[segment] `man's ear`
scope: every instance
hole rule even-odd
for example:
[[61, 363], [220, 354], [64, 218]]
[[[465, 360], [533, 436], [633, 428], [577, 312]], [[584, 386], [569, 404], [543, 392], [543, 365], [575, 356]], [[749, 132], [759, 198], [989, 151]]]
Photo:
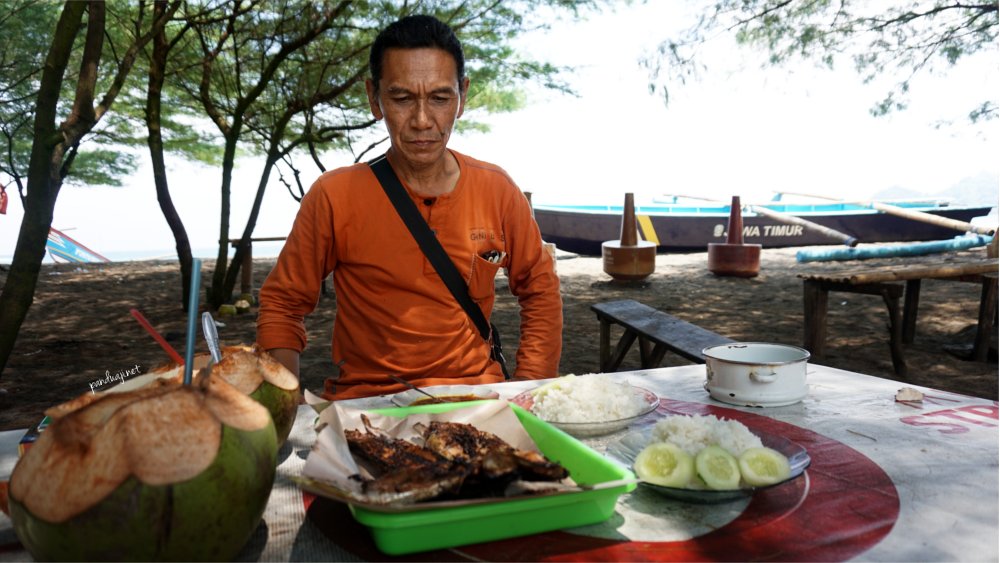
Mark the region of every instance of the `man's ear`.
[[[384, 116], [380, 106], [376, 89], [372, 79], [365, 79], [365, 86], [371, 112], [376, 120], [381, 120]], [[464, 95], [463, 100], [464, 102]]]
[[458, 111], [456, 118], [461, 117], [464, 112], [464, 108], [466, 103], [467, 97], [470, 81], [468, 77], [464, 77], [460, 85], [460, 103]]

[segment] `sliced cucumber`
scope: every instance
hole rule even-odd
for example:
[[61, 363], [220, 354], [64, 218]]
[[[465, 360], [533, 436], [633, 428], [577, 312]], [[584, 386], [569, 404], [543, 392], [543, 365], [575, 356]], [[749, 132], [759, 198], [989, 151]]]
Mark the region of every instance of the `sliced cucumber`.
[[640, 479], [653, 484], [670, 487], [687, 487], [694, 474], [694, 460], [692, 456], [674, 444], [666, 442], [657, 442], [647, 446], [638, 455], [634, 463], [634, 469]]
[[763, 486], [775, 484], [785, 480], [789, 477], [791, 472], [788, 460], [784, 455], [770, 448], [762, 447], [748, 448], [740, 457], [738, 462], [740, 471], [745, 481], [752, 486]]
[[708, 488], [716, 490], [729, 490], [739, 488], [740, 472], [736, 458], [720, 446], [710, 445], [700, 450], [695, 458], [695, 466], [699, 477], [704, 481]]

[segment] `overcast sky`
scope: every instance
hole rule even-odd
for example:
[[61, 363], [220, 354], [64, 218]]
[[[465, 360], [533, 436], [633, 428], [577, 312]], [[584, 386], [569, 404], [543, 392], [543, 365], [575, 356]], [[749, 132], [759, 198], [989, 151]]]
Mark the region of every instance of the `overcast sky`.
[[[911, 108], [884, 118], [872, 118], [867, 110], [886, 93], [885, 84], [865, 86], [850, 67], [831, 72], [807, 66], [760, 70], [761, 54], [735, 49], [731, 41], [721, 37], [702, 52], [709, 69], [700, 82], [674, 87], [669, 107], [647, 91], [648, 76], [637, 62], [670, 32], [690, 23], [681, 2], [653, 2], [607, 12], [580, 24], [556, 24], [552, 31], [525, 36], [520, 44], [534, 56], [578, 68], [570, 79], [579, 97], [533, 90], [529, 107], [514, 114], [476, 118], [491, 123], [491, 133], [453, 136], [452, 148], [503, 166], [536, 203], [622, 203], [624, 192], [636, 192], [637, 202], [661, 194], [695, 194], [727, 200], [735, 194], [750, 202], [770, 199], [773, 189], [861, 197], [895, 185], [935, 194], [972, 175], [998, 172], [996, 122], [973, 127], [961, 121], [961, 115], [981, 101], [982, 92], [998, 92], [996, 58], [979, 57], [941, 76], [922, 77], [914, 81]], [[114, 255], [141, 249], [169, 255], [174, 242], [159, 210], [146, 164], [124, 188], [62, 188], [53, 225], [98, 251]], [[171, 191], [195, 249], [212, 249], [218, 240], [219, 170], [175, 162], [172, 166]], [[271, 181], [255, 236], [285, 236], [298, 206], [276, 180]], [[231, 237], [241, 234], [260, 172], [253, 162], [243, 162], [235, 175]], [[0, 261], [10, 262], [23, 210], [11, 185], [8, 214], [0, 216]], [[936, 120], [957, 118], [960, 124], [935, 130]], [[342, 155], [336, 164], [350, 163], [350, 155]]]
[[[555, 63], [580, 66], [575, 82], [581, 98], [552, 97], [513, 115], [496, 118], [493, 134], [456, 140], [455, 146], [496, 161], [507, 168], [524, 189], [538, 194], [538, 201], [564, 201], [567, 194], [604, 199], [619, 192], [735, 195], [767, 200], [775, 189], [863, 196], [896, 184], [925, 192], [939, 191], [982, 170], [997, 171], [996, 134], [988, 141], [982, 133], [996, 130], [996, 122], [987, 127], [969, 127], [960, 116], [979, 103], [984, 92], [997, 92], [996, 57], [984, 57], [945, 76], [914, 80], [913, 102], [909, 111], [874, 119], [868, 110], [886, 94], [885, 84], [866, 86], [851, 68], [831, 72], [800, 63], [793, 68], [759, 70], [764, 54], [736, 49], [732, 40], [722, 37], [701, 51], [709, 70], [699, 83], [673, 87], [670, 107], [647, 91], [648, 76], [636, 61], [641, 55], [652, 51], [668, 30], [684, 26], [691, 19], [680, 12], [684, 2], [656, 2], [559, 30], [548, 37], [531, 37], [532, 52], [550, 54]], [[960, 125], [935, 131], [931, 123], [958, 116]]]

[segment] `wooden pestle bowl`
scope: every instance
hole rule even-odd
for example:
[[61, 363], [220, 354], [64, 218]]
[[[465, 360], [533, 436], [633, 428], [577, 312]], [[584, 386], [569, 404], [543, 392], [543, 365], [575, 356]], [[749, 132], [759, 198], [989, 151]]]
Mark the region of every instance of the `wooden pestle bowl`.
[[654, 272], [657, 246], [653, 242], [640, 240], [634, 245], [624, 245], [619, 241], [605, 241], [602, 245], [603, 268], [605, 273], [617, 280], [640, 280], [646, 278]]
[[745, 277], [754, 277], [759, 275], [761, 244], [708, 243], [708, 269], [714, 274], [720, 276]]

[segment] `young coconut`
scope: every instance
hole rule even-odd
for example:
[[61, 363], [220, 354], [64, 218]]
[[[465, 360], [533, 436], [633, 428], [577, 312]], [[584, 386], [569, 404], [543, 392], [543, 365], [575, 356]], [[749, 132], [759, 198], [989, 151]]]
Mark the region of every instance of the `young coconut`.
[[259, 346], [255, 344], [251, 346], [241, 346], [227, 347], [222, 350], [223, 357], [219, 364], [213, 366], [213, 373], [217, 373], [228, 382], [265, 406], [272, 415], [277, 433], [279, 447], [287, 439], [296, 418], [300, 395], [298, 378]]
[[[299, 381], [291, 372], [255, 344], [251, 346], [235, 346], [222, 348], [222, 361], [213, 367], [212, 372], [265, 406], [274, 420], [280, 447], [288, 437], [294, 422], [299, 401]], [[146, 374], [131, 379], [111, 389], [111, 393], [139, 388], [157, 379], [180, 380], [183, 375], [183, 366], [172, 365], [156, 368]], [[210, 354], [195, 354], [194, 370], [210, 364]]]
[[9, 506], [16, 535], [36, 560], [157, 560], [178, 561], [234, 559], [258, 525], [274, 482], [277, 447], [275, 429], [266, 409], [221, 379], [211, 375], [196, 377], [190, 386], [163, 380], [130, 392], [94, 395], [91, 399], [75, 401], [76, 407], [61, 405], [46, 412], [54, 421], [15, 467], [10, 479]]

